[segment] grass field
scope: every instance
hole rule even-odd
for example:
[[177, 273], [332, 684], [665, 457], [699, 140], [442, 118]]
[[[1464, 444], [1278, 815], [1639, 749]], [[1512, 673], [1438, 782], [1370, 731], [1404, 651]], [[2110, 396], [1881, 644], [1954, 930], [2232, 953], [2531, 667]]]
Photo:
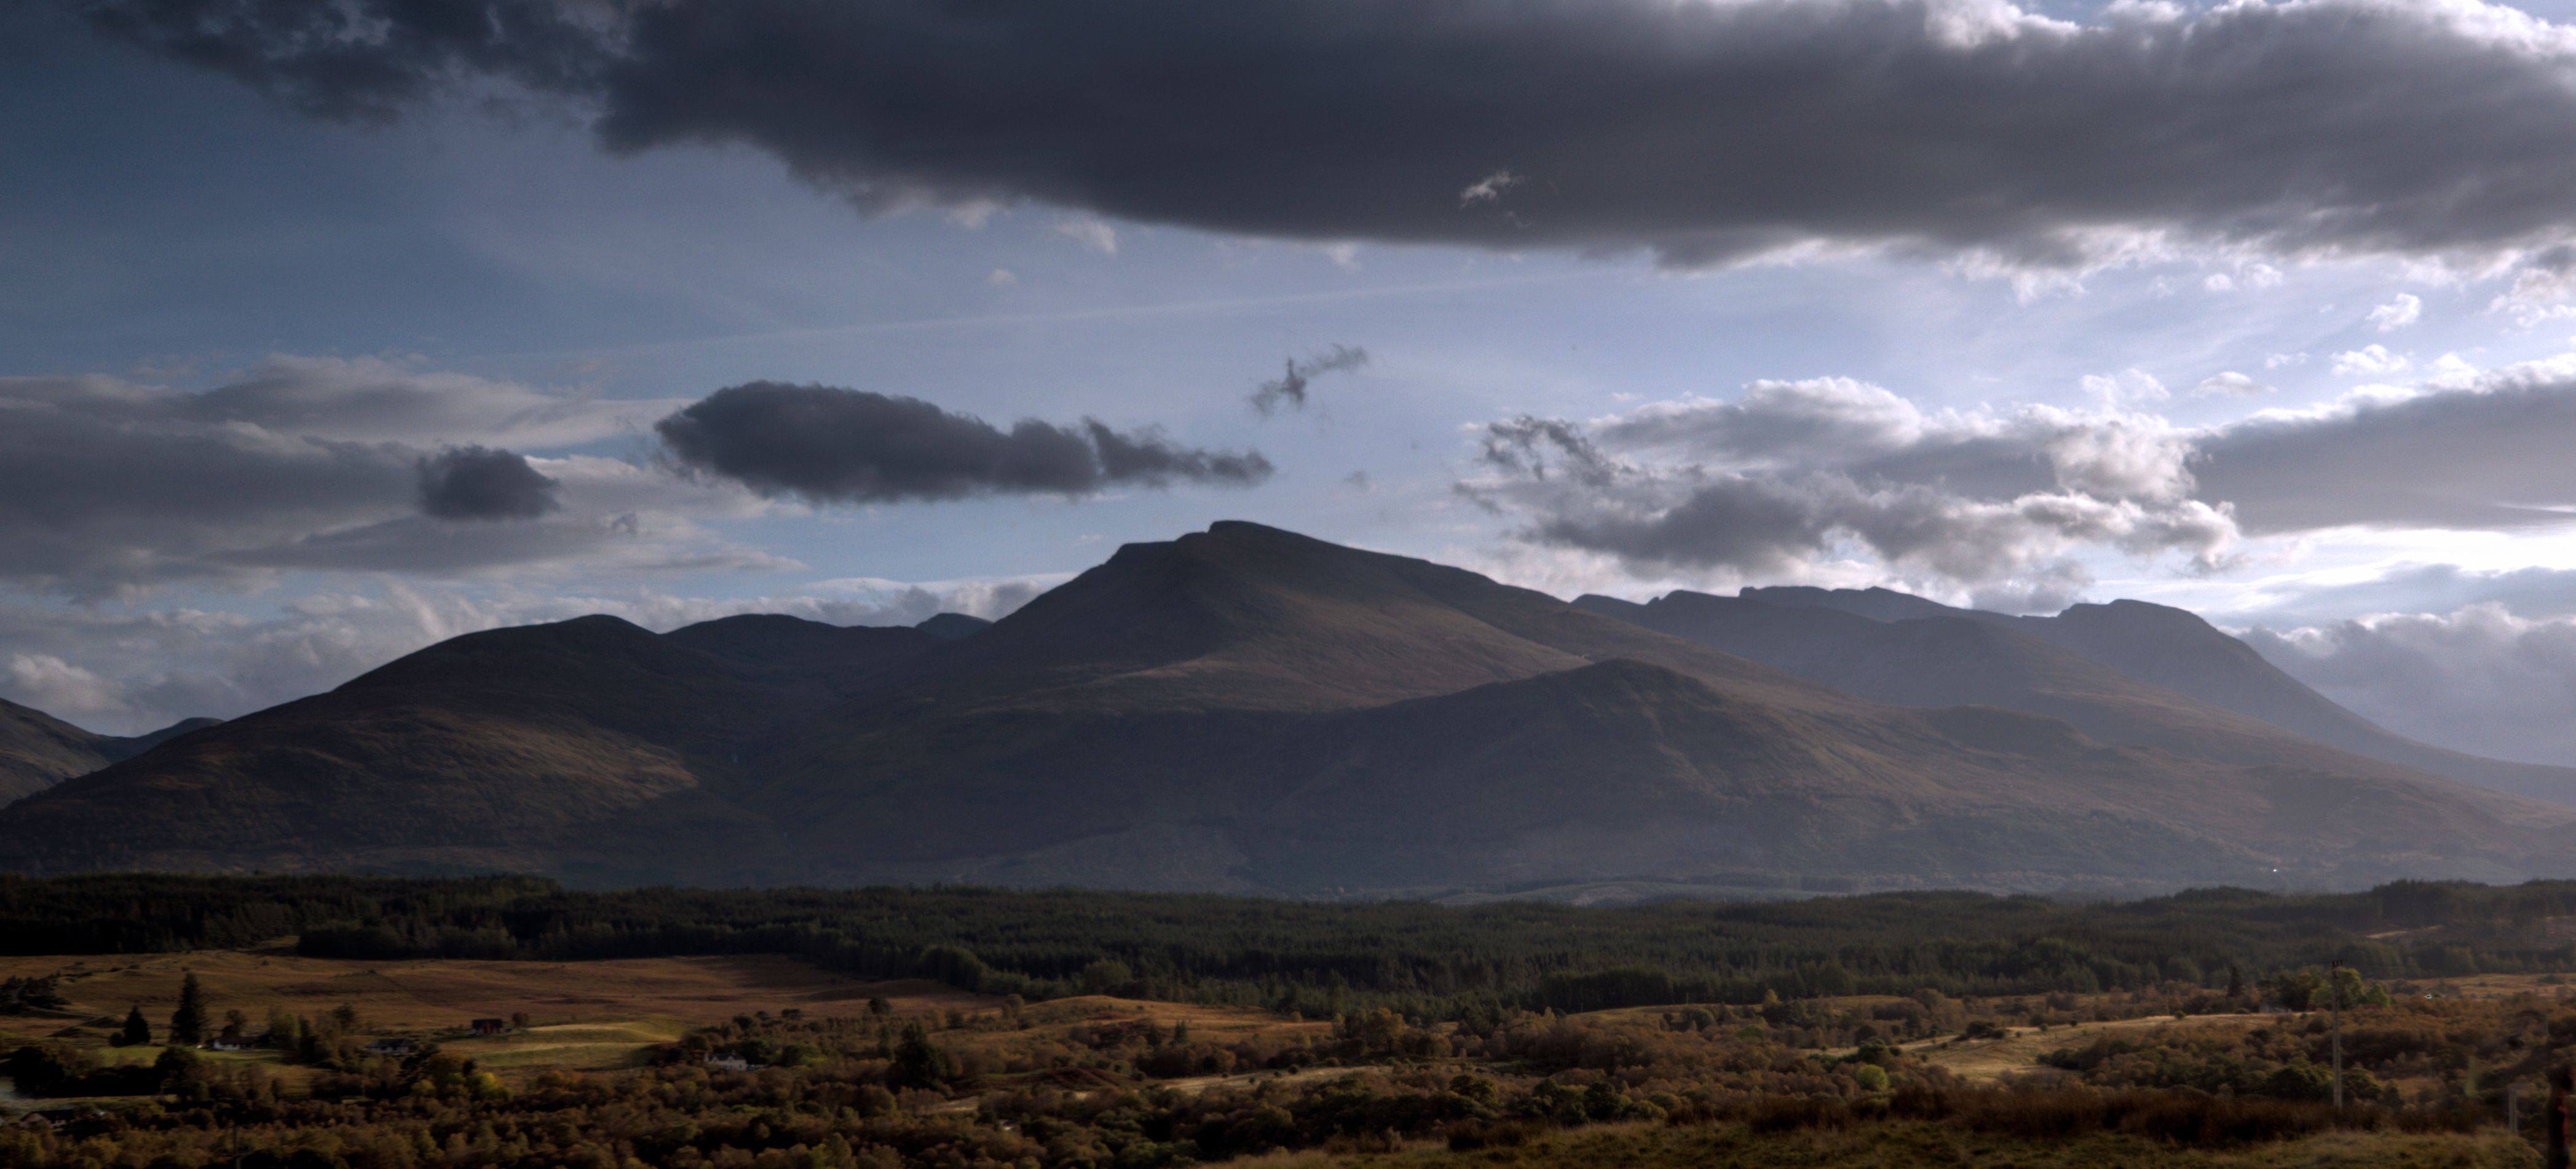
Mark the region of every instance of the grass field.
[[[0, 976], [59, 974], [68, 1009], [45, 1016], [0, 1016], [0, 1046], [40, 1038], [90, 1045], [108, 1062], [151, 1059], [158, 1049], [118, 1051], [106, 1043], [130, 1006], [139, 1006], [158, 1032], [174, 1009], [184, 974], [195, 972], [216, 1018], [238, 1009], [259, 1028], [271, 1006], [314, 1017], [347, 1003], [359, 1013], [366, 1035], [433, 1039], [502, 1074], [546, 1069], [596, 1070], [628, 1065], [644, 1048], [738, 1014], [798, 1008], [817, 1015], [863, 1013], [870, 997], [885, 997], [899, 1012], [993, 1009], [999, 1001], [926, 981], [868, 982], [837, 976], [796, 959], [776, 956], [615, 960], [567, 964], [497, 961], [349, 961], [305, 958], [277, 951], [207, 951], [180, 955], [0, 958]], [[469, 1020], [517, 1015], [530, 1015], [530, 1028], [479, 1038], [468, 1033]], [[268, 1052], [210, 1054], [223, 1060], [274, 1060]]]

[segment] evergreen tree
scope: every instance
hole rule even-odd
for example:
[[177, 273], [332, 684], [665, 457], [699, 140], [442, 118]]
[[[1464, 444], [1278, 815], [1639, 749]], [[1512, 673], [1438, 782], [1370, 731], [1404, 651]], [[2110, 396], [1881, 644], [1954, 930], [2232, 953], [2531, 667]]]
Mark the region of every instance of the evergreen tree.
[[896, 1081], [903, 1086], [925, 1088], [937, 1086], [951, 1076], [951, 1065], [947, 1052], [941, 1047], [931, 1042], [926, 1031], [919, 1021], [908, 1024], [894, 1054], [894, 1072]]
[[184, 977], [178, 1006], [171, 1019], [168, 1038], [169, 1044], [192, 1047], [204, 1041], [209, 1023], [209, 1014], [198, 979], [191, 970]]
[[151, 1044], [151, 1030], [147, 1020], [141, 1013], [138, 1004], [131, 1007], [122, 1027], [119, 1037], [120, 1044], [127, 1046], [145, 1046]]

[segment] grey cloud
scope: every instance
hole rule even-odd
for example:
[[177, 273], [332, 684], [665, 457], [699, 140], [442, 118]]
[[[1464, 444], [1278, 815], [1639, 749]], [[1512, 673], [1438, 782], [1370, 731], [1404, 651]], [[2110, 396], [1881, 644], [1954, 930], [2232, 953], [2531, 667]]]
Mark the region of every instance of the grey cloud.
[[1681, 569], [1775, 578], [1800, 575], [1828, 560], [1862, 553], [2017, 607], [2072, 596], [2089, 579], [2069, 555], [2082, 547], [2112, 547], [2143, 558], [2178, 552], [2195, 571], [2227, 564], [2237, 532], [2226, 511], [2190, 498], [2189, 434], [2144, 416], [2034, 408], [2007, 415], [1928, 415], [1885, 389], [1843, 379], [1754, 383], [1738, 401], [1689, 400], [1656, 404], [1590, 424], [1526, 416], [1490, 423], [1476, 436], [1479, 476], [1459, 484], [1460, 495], [1496, 513], [1523, 517], [1522, 537], [1538, 544], [1605, 554], [1649, 575]]
[[2102, 262], [2148, 232], [2310, 254], [2489, 255], [2559, 242], [2576, 224], [2576, 154], [2562, 148], [2576, 110], [2571, 35], [2507, 7], [2352, 0], [2225, 5], [2187, 14], [2169, 5], [2117, 5], [2097, 24], [2071, 25], [1982, 0], [1752, 0], [1722, 4], [1573, 0], [1466, 5], [1339, 0], [1113, 0], [1075, 5], [1038, 0], [688, 0], [596, 6], [526, 0], [88, 0], [81, 7], [104, 33], [221, 72], [323, 117], [380, 117], [440, 91], [512, 84], [596, 113], [599, 142], [619, 152], [701, 142], [747, 142], [867, 208], [1033, 200], [1120, 218], [1285, 238], [1653, 251], [1670, 265], [1710, 265], [1816, 240], [1976, 255], [2001, 266], [2059, 267]]
[[[0, 583], [91, 598], [178, 581], [242, 581], [279, 566], [401, 570], [432, 561], [489, 568], [603, 554], [636, 565], [661, 557], [744, 557], [689, 525], [653, 520], [640, 540], [513, 540], [498, 533], [442, 533], [418, 512], [524, 509], [553, 491], [500, 481], [516, 472], [485, 458], [453, 463], [403, 443], [334, 436], [373, 433], [402, 417], [443, 420], [428, 430], [598, 436], [598, 417], [550, 411], [541, 394], [473, 379], [452, 381], [467, 404], [438, 405], [430, 391], [392, 393], [387, 382], [320, 377], [295, 380], [293, 393], [229, 393], [241, 383], [199, 395], [101, 377], [0, 379]], [[582, 483], [564, 482], [566, 497], [595, 486], [612, 496], [638, 495], [610, 476], [585, 472]], [[432, 542], [420, 548], [401, 548], [393, 537], [409, 535]], [[490, 452], [545, 480], [518, 455]]]
[[1285, 359], [1282, 377], [1261, 382], [1249, 399], [1256, 411], [1267, 418], [1283, 404], [1301, 411], [1306, 405], [1308, 388], [1313, 378], [1329, 373], [1354, 371], [1368, 364], [1369, 357], [1365, 349], [1336, 344], [1327, 351], [1302, 363], [1293, 358]]
[[560, 509], [560, 482], [533, 469], [524, 456], [510, 451], [474, 446], [447, 449], [434, 456], [423, 456], [417, 463], [420, 505], [424, 515], [443, 520], [493, 520], [532, 519]]
[[2322, 584], [2302, 583], [2267, 588], [2262, 599], [2231, 614], [2232, 619], [2286, 627], [2334, 622], [2402, 612], [2453, 612], [2473, 606], [2490, 606], [2519, 618], [2536, 619], [2576, 616], [2576, 570], [2534, 567], [2502, 571], [2476, 571], [2449, 564], [2412, 564], [2395, 567], [2370, 580]]
[[2566, 455], [2576, 440], [2576, 370], [2545, 367], [2492, 373], [2471, 389], [2431, 392], [2398, 401], [2365, 401], [2314, 416], [2254, 419], [2224, 428], [2199, 442], [2190, 467], [2204, 498], [2230, 500], [2248, 532], [2280, 532], [2344, 525], [2511, 529], [2560, 525], [2576, 517], [2576, 462]]
[[756, 382], [722, 389], [654, 424], [671, 456], [684, 471], [738, 481], [763, 496], [793, 496], [819, 503], [934, 501], [1009, 494], [1079, 496], [1125, 485], [1164, 486], [1177, 480], [1246, 487], [1268, 478], [1273, 468], [1259, 453], [1210, 451], [1178, 446], [1151, 430], [1119, 432], [1092, 418], [1069, 427], [1024, 418], [1007, 430], [919, 399], [823, 386]]
[[2479, 605], [2451, 613], [2387, 616], [2283, 630], [2256, 628], [2243, 638], [2267, 659], [2330, 698], [2400, 734], [2457, 750], [2522, 761], [2576, 765], [2576, 726], [2565, 714], [2576, 707], [2576, 620], [2533, 621], [2515, 617], [2498, 605]]

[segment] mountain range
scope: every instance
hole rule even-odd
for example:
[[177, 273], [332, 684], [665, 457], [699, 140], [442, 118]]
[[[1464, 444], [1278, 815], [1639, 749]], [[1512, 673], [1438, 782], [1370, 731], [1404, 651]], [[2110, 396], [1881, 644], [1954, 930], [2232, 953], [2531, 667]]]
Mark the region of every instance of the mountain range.
[[2403, 876], [2496, 880], [2576, 874], [2576, 772], [2472, 758], [2409, 742], [2342, 711], [2188, 612], [2126, 601], [2025, 619], [1949, 608], [1903, 594], [1796, 589], [1568, 603], [1449, 566], [1352, 549], [1249, 523], [1229, 522], [1167, 542], [1134, 545], [992, 625], [951, 614], [911, 628], [843, 628], [777, 615], [724, 618], [660, 635], [606, 616], [467, 634], [405, 657], [329, 692], [172, 737], [126, 758], [57, 762], [0, 812], [0, 869], [52, 873], [104, 868], [396, 872], [533, 871], [591, 885], [967, 882], [1341, 895], [1408, 894], [1554, 880], [1649, 878], [1727, 885], [2132, 890], [2199, 884], [2360, 885]]

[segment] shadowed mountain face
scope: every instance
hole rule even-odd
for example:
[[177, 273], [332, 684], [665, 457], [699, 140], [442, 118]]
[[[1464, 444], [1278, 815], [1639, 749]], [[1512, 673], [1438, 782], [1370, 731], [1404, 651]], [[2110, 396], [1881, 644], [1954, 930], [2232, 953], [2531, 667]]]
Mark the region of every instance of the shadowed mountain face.
[[[2479, 791], [2330, 748], [2133, 679], [2033, 635], [1973, 618], [1887, 623], [1828, 608], [1763, 607], [1799, 622], [1746, 622], [1713, 597], [1666, 605], [1657, 621], [1733, 627], [1734, 653], [1685, 637], [1428, 562], [1357, 551], [1250, 524], [1229, 523], [1167, 543], [1135, 545], [988, 628], [842, 629], [781, 617], [735, 617], [658, 636], [608, 617], [474, 634], [414, 654], [331, 692], [237, 720], [0, 810], [0, 867], [53, 872], [115, 865], [209, 869], [538, 870], [589, 883], [962, 881], [1285, 892], [1395, 892], [1551, 878], [1829, 876], [1870, 884], [2123, 889], [2277, 877], [2357, 885], [2400, 875], [2500, 878], [2576, 872], [2576, 855], [2553, 832], [2576, 813]], [[1971, 662], [1983, 688], [1946, 699], [1917, 685], [1911, 662]], [[2036, 694], [2060, 709], [1997, 709]]]
[[[1779, 641], [1782, 634], [1752, 632], [1761, 620], [1740, 615], [1710, 626], [1715, 602], [1797, 612], [1776, 614], [1782, 622], [1829, 613], [1867, 618], [1881, 626], [1903, 627], [1917, 618], [1967, 621], [2026, 634], [2128, 679], [2367, 758], [2492, 789], [2563, 804], [2576, 804], [2576, 769], [2489, 759], [2423, 744], [2385, 730], [2329, 700], [2266, 661], [2250, 647], [2188, 611], [2131, 600], [2073, 606], [2055, 617], [2017, 617], [1957, 608], [1883, 589], [1852, 590], [1787, 587], [1745, 589], [1734, 599], [1679, 592], [1645, 606], [1590, 596], [1576, 603], [1596, 611], [1634, 617], [1650, 627], [1704, 641], [1837, 686], [1847, 685], [1787, 660], [1724, 640], [1739, 636]], [[1964, 670], [1942, 671], [1936, 665], [1914, 669], [1913, 686], [1924, 698], [1871, 695], [1892, 702], [1991, 702], [2020, 709], [2043, 709], [2039, 705], [2006, 699], [1999, 690], [1975, 699], [1942, 692], [1987, 684]], [[1727, 632], [1714, 640], [1676, 627], [1675, 622]], [[2094, 725], [2061, 709], [2049, 712]]]
[[216, 724], [216, 719], [191, 719], [141, 736], [123, 737], [95, 734], [31, 708], [0, 700], [0, 807], [66, 780], [132, 757], [168, 739]]

